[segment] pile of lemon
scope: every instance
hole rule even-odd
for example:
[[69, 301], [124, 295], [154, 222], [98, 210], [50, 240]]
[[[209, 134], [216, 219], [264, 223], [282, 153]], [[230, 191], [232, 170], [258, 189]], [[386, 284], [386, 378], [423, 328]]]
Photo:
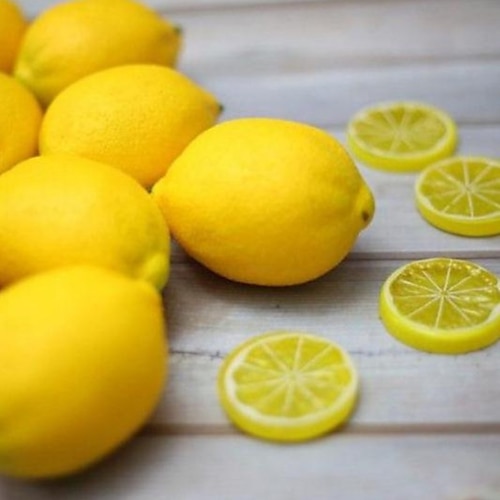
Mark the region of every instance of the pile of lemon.
[[[371, 223], [375, 209], [373, 195], [345, 148], [328, 133], [304, 123], [257, 117], [218, 122], [223, 106], [211, 92], [175, 68], [183, 42], [182, 30], [137, 0], [70, 0], [51, 7], [29, 23], [13, 0], [0, 0], [0, 344], [0, 422], [0, 472], [13, 476], [39, 478], [62, 476], [88, 467], [118, 447], [144, 424], [156, 407], [168, 375], [167, 325], [161, 292], [168, 282], [170, 263], [170, 234], [192, 258], [221, 276], [237, 282], [263, 286], [291, 286], [311, 281], [329, 272], [347, 256], [361, 231]], [[313, 335], [294, 332], [272, 332], [242, 345], [223, 363], [219, 379], [220, 399], [230, 418], [248, 432], [270, 439], [293, 440], [312, 438], [340, 424], [353, 411], [359, 383], [349, 355], [337, 345]], [[355, 125], [350, 136], [353, 151], [363, 156], [364, 125]], [[455, 145], [446, 143], [443, 150], [447, 155]], [[361, 159], [373, 160], [373, 150]]]
[[169, 278], [170, 231], [186, 252], [215, 272], [238, 282], [281, 287], [311, 281], [335, 267], [350, 252], [359, 232], [371, 222], [374, 210], [373, 196], [345, 149], [329, 134], [306, 124], [268, 118], [247, 118], [216, 124], [223, 108], [214, 95], [175, 68], [183, 40], [181, 29], [137, 0], [72, 0], [50, 7], [29, 23], [13, 0], [0, 0], [1, 37], [0, 110], [0, 337], [2, 342], [0, 388], [0, 471], [13, 476], [42, 478], [65, 475], [85, 468], [118, 447], [144, 424], [157, 404], [168, 374], [167, 326], [161, 293]]

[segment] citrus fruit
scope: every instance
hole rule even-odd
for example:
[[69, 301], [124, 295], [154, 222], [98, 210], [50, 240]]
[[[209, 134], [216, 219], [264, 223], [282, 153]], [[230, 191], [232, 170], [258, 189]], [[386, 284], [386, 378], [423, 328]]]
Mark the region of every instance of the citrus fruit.
[[462, 353], [483, 348], [500, 339], [500, 287], [498, 278], [486, 269], [472, 262], [448, 258], [433, 258], [411, 262], [394, 271], [383, 284], [380, 296], [380, 316], [389, 333], [405, 344], [424, 351], [440, 353]]
[[54, 477], [73, 473], [94, 463], [122, 444], [145, 423], [159, 400], [167, 373], [167, 352], [162, 304], [159, 293], [148, 283], [132, 279], [109, 269], [89, 266], [71, 266], [43, 272], [15, 283], [0, 292], [0, 398], [2, 402], [0, 409], [0, 474], [32, 478]]
[[330, 134], [306, 124], [273, 118], [242, 118], [221, 123], [199, 135], [174, 162], [166, 174], [153, 188], [153, 196], [157, 201], [176, 240], [190, 255], [213, 271], [231, 280], [258, 285], [278, 286], [293, 285], [312, 280], [328, 272], [344, 259], [356, 241], [359, 232], [369, 224], [374, 212], [374, 202], [371, 192], [343, 147]]
[[72, 264], [87, 263], [112, 268], [138, 278], [148, 280], [160, 288], [166, 283], [169, 270], [169, 238], [168, 231], [161, 213], [149, 194], [134, 180], [113, 167], [82, 158], [60, 155], [51, 155], [25, 160], [0, 176], [0, 267], [0, 286], [31, 274], [55, 267]]
[[435, 107], [418, 102], [402, 101], [383, 103], [363, 109], [354, 115], [349, 122], [347, 132], [348, 145], [353, 154], [361, 161], [371, 166], [390, 171], [412, 171], [419, 170], [431, 163], [452, 154], [457, 146], [457, 127], [451, 117], [443, 111]]
[[35, 98], [25, 87], [12, 77], [0, 72], [0, 114], [0, 174], [25, 159], [36, 154], [38, 147], [38, 137], [42, 116], [41, 108]]
[[415, 190], [416, 202], [419, 211], [426, 220], [435, 226], [445, 231], [466, 236], [488, 236], [500, 234], [500, 162], [485, 157], [453, 157], [433, 164], [425, 168], [418, 177]]
[[180, 47], [181, 35], [178, 28], [142, 3], [132, 0], [71, 0], [50, 7], [34, 19], [26, 32], [18, 54], [14, 70], [15, 76], [31, 89], [45, 107], [64, 88], [82, 77], [102, 69], [130, 63], [152, 63], [170, 66], [175, 65]]
[[164, 174], [172, 161], [197, 134], [214, 124], [221, 109], [213, 96], [182, 74], [173, 69], [156, 65], [126, 65], [103, 70], [83, 78], [62, 91], [47, 110], [40, 131], [40, 153], [71, 153], [108, 163], [130, 174], [144, 186], [149, 187]]
[[21, 42], [28, 24], [21, 9], [16, 2], [9, 0], [0, 0], [0, 71], [7, 73], [12, 71], [19, 48]]
[[218, 391], [221, 404], [228, 416], [237, 427], [254, 436], [277, 441], [297, 441], [315, 438], [337, 427], [349, 417], [354, 408], [358, 393], [358, 374], [349, 356], [340, 346], [328, 340], [308, 333], [288, 331], [276, 331], [251, 338], [235, 349], [226, 357], [219, 370]]

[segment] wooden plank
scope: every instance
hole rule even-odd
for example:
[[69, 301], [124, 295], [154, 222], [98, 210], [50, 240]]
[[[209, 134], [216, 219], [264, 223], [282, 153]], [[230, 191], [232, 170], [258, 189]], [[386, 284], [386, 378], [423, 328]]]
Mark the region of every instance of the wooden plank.
[[[226, 0], [139, 0], [143, 3], [159, 11], [188, 10], [202, 10], [207, 9], [211, 10], [229, 7], [230, 8], [241, 6], [248, 6], [248, 5], [261, 7], [270, 4], [285, 4], [306, 3], [313, 4], [318, 2], [318, 0]], [[33, 16], [54, 5], [61, 3], [67, 0], [16, 0], [26, 12]], [[346, 0], [332, 0], [341, 2]], [[374, 1], [372, 0], [361, 0], [364, 1]]]
[[216, 95], [225, 108], [221, 119], [225, 120], [245, 116], [267, 116], [298, 120], [325, 127], [342, 126], [360, 108], [378, 102], [402, 99], [420, 100], [447, 110], [461, 124], [477, 125], [482, 124], [498, 125], [500, 120], [500, 65], [496, 62], [483, 62], [401, 65], [396, 67], [364, 68], [301, 74], [284, 74], [241, 76], [234, 72], [222, 76], [208, 75], [193, 68], [186, 68], [186, 73]]
[[361, 64], [373, 67], [416, 60], [443, 60], [498, 57], [500, 53], [500, 4], [491, 0], [470, 2], [466, 0], [423, 1], [417, 2], [385, 1], [323, 2], [279, 5], [271, 3], [254, 8], [249, 1], [247, 7], [182, 12], [171, 9], [170, 16], [184, 28], [185, 38], [183, 61], [186, 67], [192, 67], [204, 74], [216, 75], [228, 71], [249, 75], [268, 73], [280, 73], [285, 74], [329, 69], [336, 70]]
[[[362, 398], [352, 421], [355, 425], [432, 424], [491, 424], [500, 421], [500, 387], [496, 382], [500, 376], [500, 343], [483, 351], [460, 356], [443, 356], [426, 354], [404, 346], [387, 334], [378, 317], [378, 293], [384, 280], [403, 261], [379, 261], [349, 260], [325, 277], [309, 284], [285, 289], [244, 286], [217, 277], [194, 263], [174, 263], [171, 280], [165, 292], [165, 302], [168, 316], [170, 347], [172, 352], [170, 378], [166, 392], [152, 420], [155, 425], [182, 426], [229, 425], [219, 406], [216, 391], [216, 375], [222, 359], [231, 349], [250, 336], [274, 329], [295, 329], [315, 333], [336, 341], [350, 352], [362, 378]], [[500, 276], [500, 260], [477, 261]]]
[[204, 498], [223, 500], [253, 500], [257, 499], [290, 500], [341, 498], [345, 500], [498, 500], [500, 496], [500, 435], [463, 435], [353, 436], [337, 434], [300, 445], [276, 445], [241, 436], [181, 437], [139, 437], [102, 464], [76, 477], [48, 483], [26, 483], [10, 480], [0, 481], [0, 496], [5, 499], [58, 500], [118, 499], [123, 500], [154, 500], [168, 498], [179, 500], [197, 500]]
[[[195, 67], [206, 73], [216, 74], [229, 68], [233, 71], [245, 72], [252, 68], [259, 73], [279, 70], [285, 73], [325, 68], [337, 68], [341, 65], [363, 64], [372, 66], [405, 60], [495, 57], [500, 53], [500, 5], [493, 0], [477, 0], [473, 2], [466, 0], [421, 0], [417, 3], [408, 1], [312, 1], [300, 2], [287, 0], [268, 2], [260, 0], [150, 0], [144, 2], [182, 26], [185, 34], [184, 61], [187, 67]], [[21, 0], [20, 4], [28, 15], [34, 17], [45, 9], [60, 2], [53, 0]]]

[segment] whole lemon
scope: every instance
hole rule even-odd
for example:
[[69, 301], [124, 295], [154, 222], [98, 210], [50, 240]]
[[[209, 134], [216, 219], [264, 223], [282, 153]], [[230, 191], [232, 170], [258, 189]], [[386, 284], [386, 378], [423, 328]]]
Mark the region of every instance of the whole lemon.
[[213, 271], [229, 279], [250, 284], [277, 286], [298, 284], [312, 280], [326, 273], [343, 260], [353, 245], [360, 231], [368, 225], [374, 213], [374, 201], [371, 193], [354, 164], [341, 145], [326, 132], [306, 124], [271, 118], [242, 118], [222, 123], [203, 133], [191, 143], [173, 164], [165, 176], [153, 187], [153, 195], [162, 210], [173, 235], [186, 252]]
[[23, 37], [28, 24], [20, 7], [14, 2], [10, 0], [0, 0], [0, 71], [7, 73], [11, 72]]
[[49, 155], [45, 157], [36, 157], [23, 161], [0, 176], [0, 286], [37, 272], [64, 265], [86, 263], [112, 268], [135, 277], [147, 280], [160, 288], [166, 283], [169, 271], [169, 235], [164, 218], [149, 194], [134, 180], [113, 167], [86, 159], [62, 155]]
[[181, 44], [181, 34], [178, 28], [142, 3], [132, 0], [71, 0], [50, 7], [33, 20], [26, 32], [19, 51], [14, 70], [15, 76], [31, 89], [45, 107], [65, 87], [84, 76], [102, 69], [129, 63], [153, 63], [170, 66], [175, 65]]
[[145, 423], [159, 400], [166, 378], [168, 357], [162, 304], [159, 294], [150, 284], [133, 279], [111, 270], [90, 266], [70, 266], [40, 273], [11, 285], [0, 292], [0, 401], [0, 473], [19, 477], [41, 478], [65, 475], [89, 466], [122, 444]]
[[12, 77], [0, 71], [0, 174], [13, 166], [17, 163], [36, 154], [38, 147], [38, 138], [42, 115], [41, 109], [36, 99], [25, 87]]
[[101, 71], [88, 76], [71, 85], [58, 95], [46, 112], [40, 132], [40, 153], [71, 153], [108, 163], [130, 174], [144, 186], [149, 187], [164, 174], [172, 161], [196, 135], [214, 124], [220, 111], [220, 106], [212, 95], [176, 70], [155, 65], [126, 65]]

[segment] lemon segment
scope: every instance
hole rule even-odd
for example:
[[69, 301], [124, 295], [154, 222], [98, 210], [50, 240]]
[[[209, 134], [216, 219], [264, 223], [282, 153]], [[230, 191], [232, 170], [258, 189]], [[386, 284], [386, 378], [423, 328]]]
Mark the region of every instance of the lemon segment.
[[308, 333], [288, 331], [275, 331], [250, 338], [227, 356], [219, 370], [218, 391], [221, 404], [228, 416], [237, 427], [254, 436], [274, 441], [298, 441], [312, 439], [330, 431], [348, 419], [354, 409], [358, 394], [359, 383], [357, 372], [349, 356], [341, 347], [326, 339]]
[[409, 263], [394, 271], [384, 283], [381, 289], [379, 306], [381, 319], [390, 334], [405, 344], [423, 351], [439, 353], [458, 354], [480, 349], [490, 345], [500, 339], [500, 286], [498, 278], [486, 269], [472, 262], [448, 258], [433, 258]]
[[354, 115], [349, 122], [347, 130], [348, 147], [359, 160], [370, 166], [394, 172], [416, 171], [433, 162], [452, 154], [456, 148], [458, 137], [456, 124], [448, 114], [437, 108], [423, 103], [407, 101], [383, 103], [363, 109]]
[[464, 236], [489, 236], [500, 234], [500, 162], [485, 157], [453, 157], [428, 166], [420, 173], [415, 186], [415, 196], [417, 208], [426, 221], [442, 230]]

